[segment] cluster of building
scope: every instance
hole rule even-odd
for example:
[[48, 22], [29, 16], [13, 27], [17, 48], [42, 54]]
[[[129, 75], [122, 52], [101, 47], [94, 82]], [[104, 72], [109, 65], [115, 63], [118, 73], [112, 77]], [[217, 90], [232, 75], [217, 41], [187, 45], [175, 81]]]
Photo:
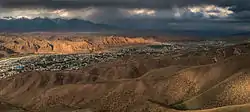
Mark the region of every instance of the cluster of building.
[[0, 78], [5, 78], [11, 76], [15, 74], [31, 71], [51, 71], [70, 70], [77, 70], [81, 68], [85, 67], [89, 65], [101, 62], [105, 62], [114, 59], [116, 59], [123, 56], [122, 54], [110, 53], [101, 53], [97, 54], [80, 54], [60, 55], [52, 55], [54, 54], [46, 55], [40, 55], [28, 56], [20, 58], [16, 58], [6, 59], [0, 61]]

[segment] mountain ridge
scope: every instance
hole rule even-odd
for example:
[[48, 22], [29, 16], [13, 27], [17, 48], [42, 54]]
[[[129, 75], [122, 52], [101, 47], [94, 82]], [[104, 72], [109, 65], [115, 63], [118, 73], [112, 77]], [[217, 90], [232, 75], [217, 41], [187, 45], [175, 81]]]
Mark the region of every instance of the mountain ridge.
[[2, 32], [25, 32], [44, 31], [82, 31], [86, 32], [87, 31], [92, 32], [96, 31], [96, 32], [112, 30], [116, 30], [120, 28], [113, 26], [105, 24], [94, 23], [86, 20], [76, 19], [65, 19], [57, 18], [53, 19], [47, 18], [35, 18], [31, 19], [25, 18], [11, 18], [9, 19], [0, 19], [0, 25], [1, 23], [0, 30]]

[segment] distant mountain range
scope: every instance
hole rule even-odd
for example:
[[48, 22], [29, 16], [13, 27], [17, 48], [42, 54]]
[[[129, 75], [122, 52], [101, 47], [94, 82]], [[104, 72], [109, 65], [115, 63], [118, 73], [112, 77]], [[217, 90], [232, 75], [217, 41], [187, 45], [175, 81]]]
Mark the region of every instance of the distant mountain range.
[[[38, 31], [45, 32], [89, 32], [91, 33], [95, 32], [103, 34], [127, 35], [136, 36], [185, 36], [194, 37], [192, 36], [201, 37], [207, 37], [209, 38], [214, 37], [237, 36], [249, 36], [250, 33], [245, 31], [239, 30], [235, 30], [232, 26], [233, 22], [227, 22], [221, 23], [217, 21], [207, 21], [209, 22], [200, 21], [168, 20], [146, 20], [148, 19], [142, 20], [134, 20], [128, 19], [117, 21], [111, 21], [107, 23], [93, 23], [93, 22], [80, 19], [68, 19], [58, 18], [54, 19], [48, 18], [36, 18], [32, 19], [24, 18], [18, 18], [6, 17], [1, 19], [0, 20], [0, 32], [40, 32]], [[225, 27], [229, 24], [232, 25], [229, 27]]]
[[118, 29], [117, 27], [109, 26], [111, 25], [99, 24], [93, 23], [89, 21], [77, 19], [67, 19], [69, 20], [64, 19], [56, 18], [58, 19], [40, 18], [36, 18], [32, 19], [22, 18], [16, 19], [10, 18], [6, 18], [4, 19], [0, 19], [0, 32], [23, 32], [42, 31], [76, 31], [93, 32], [97, 32], [111, 30]]

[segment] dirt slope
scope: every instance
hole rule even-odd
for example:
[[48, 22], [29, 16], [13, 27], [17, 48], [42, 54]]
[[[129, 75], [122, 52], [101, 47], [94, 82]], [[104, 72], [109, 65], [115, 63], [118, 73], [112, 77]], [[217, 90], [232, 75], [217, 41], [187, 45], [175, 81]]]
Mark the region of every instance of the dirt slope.
[[[212, 108], [230, 105], [234, 105], [245, 104], [250, 102], [249, 95], [250, 97], [249, 83], [249, 79], [250, 79], [249, 75], [250, 73], [249, 68], [250, 68], [248, 56], [243, 56], [239, 57], [234, 57], [229, 59], [224, 63], [222, 63], [216, 66], [212, 66], [212, 68], [207, 72], [211, 72], [211, 69], [221, 69], [219, 70], [224, 72], [212, 72], [213, 76], [215, 76], [219, 78], [214, 79], [212, 80], [220, 80], [216, 85], [212, 86], [205, 91], [198, 95], [184, 102], [179, 105], [183, 106], [188, 109], [191, 109]], [[231, 76], [227, 78], [226, 78], [218, 77], [224, 75], [225, 76]], [[223, 69], [222, 66], [226, 66]]]

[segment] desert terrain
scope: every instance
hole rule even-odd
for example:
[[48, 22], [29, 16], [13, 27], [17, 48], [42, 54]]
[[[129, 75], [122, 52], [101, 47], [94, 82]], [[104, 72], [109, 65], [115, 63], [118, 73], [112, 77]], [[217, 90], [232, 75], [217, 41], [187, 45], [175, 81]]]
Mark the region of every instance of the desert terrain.
[[48, 34], [44, 35], [36, 34], [0, 34], [0, 108], [1, 112], [248, 112], [250, 109], [250, 58], [250, 44], [246, 39], [240, 40], [205, 40], [184, 38], [175, 40], [168, 38], [146, 37], [106, 36], [94, 36], [90, 37], [82, 35], [54, 35]]

